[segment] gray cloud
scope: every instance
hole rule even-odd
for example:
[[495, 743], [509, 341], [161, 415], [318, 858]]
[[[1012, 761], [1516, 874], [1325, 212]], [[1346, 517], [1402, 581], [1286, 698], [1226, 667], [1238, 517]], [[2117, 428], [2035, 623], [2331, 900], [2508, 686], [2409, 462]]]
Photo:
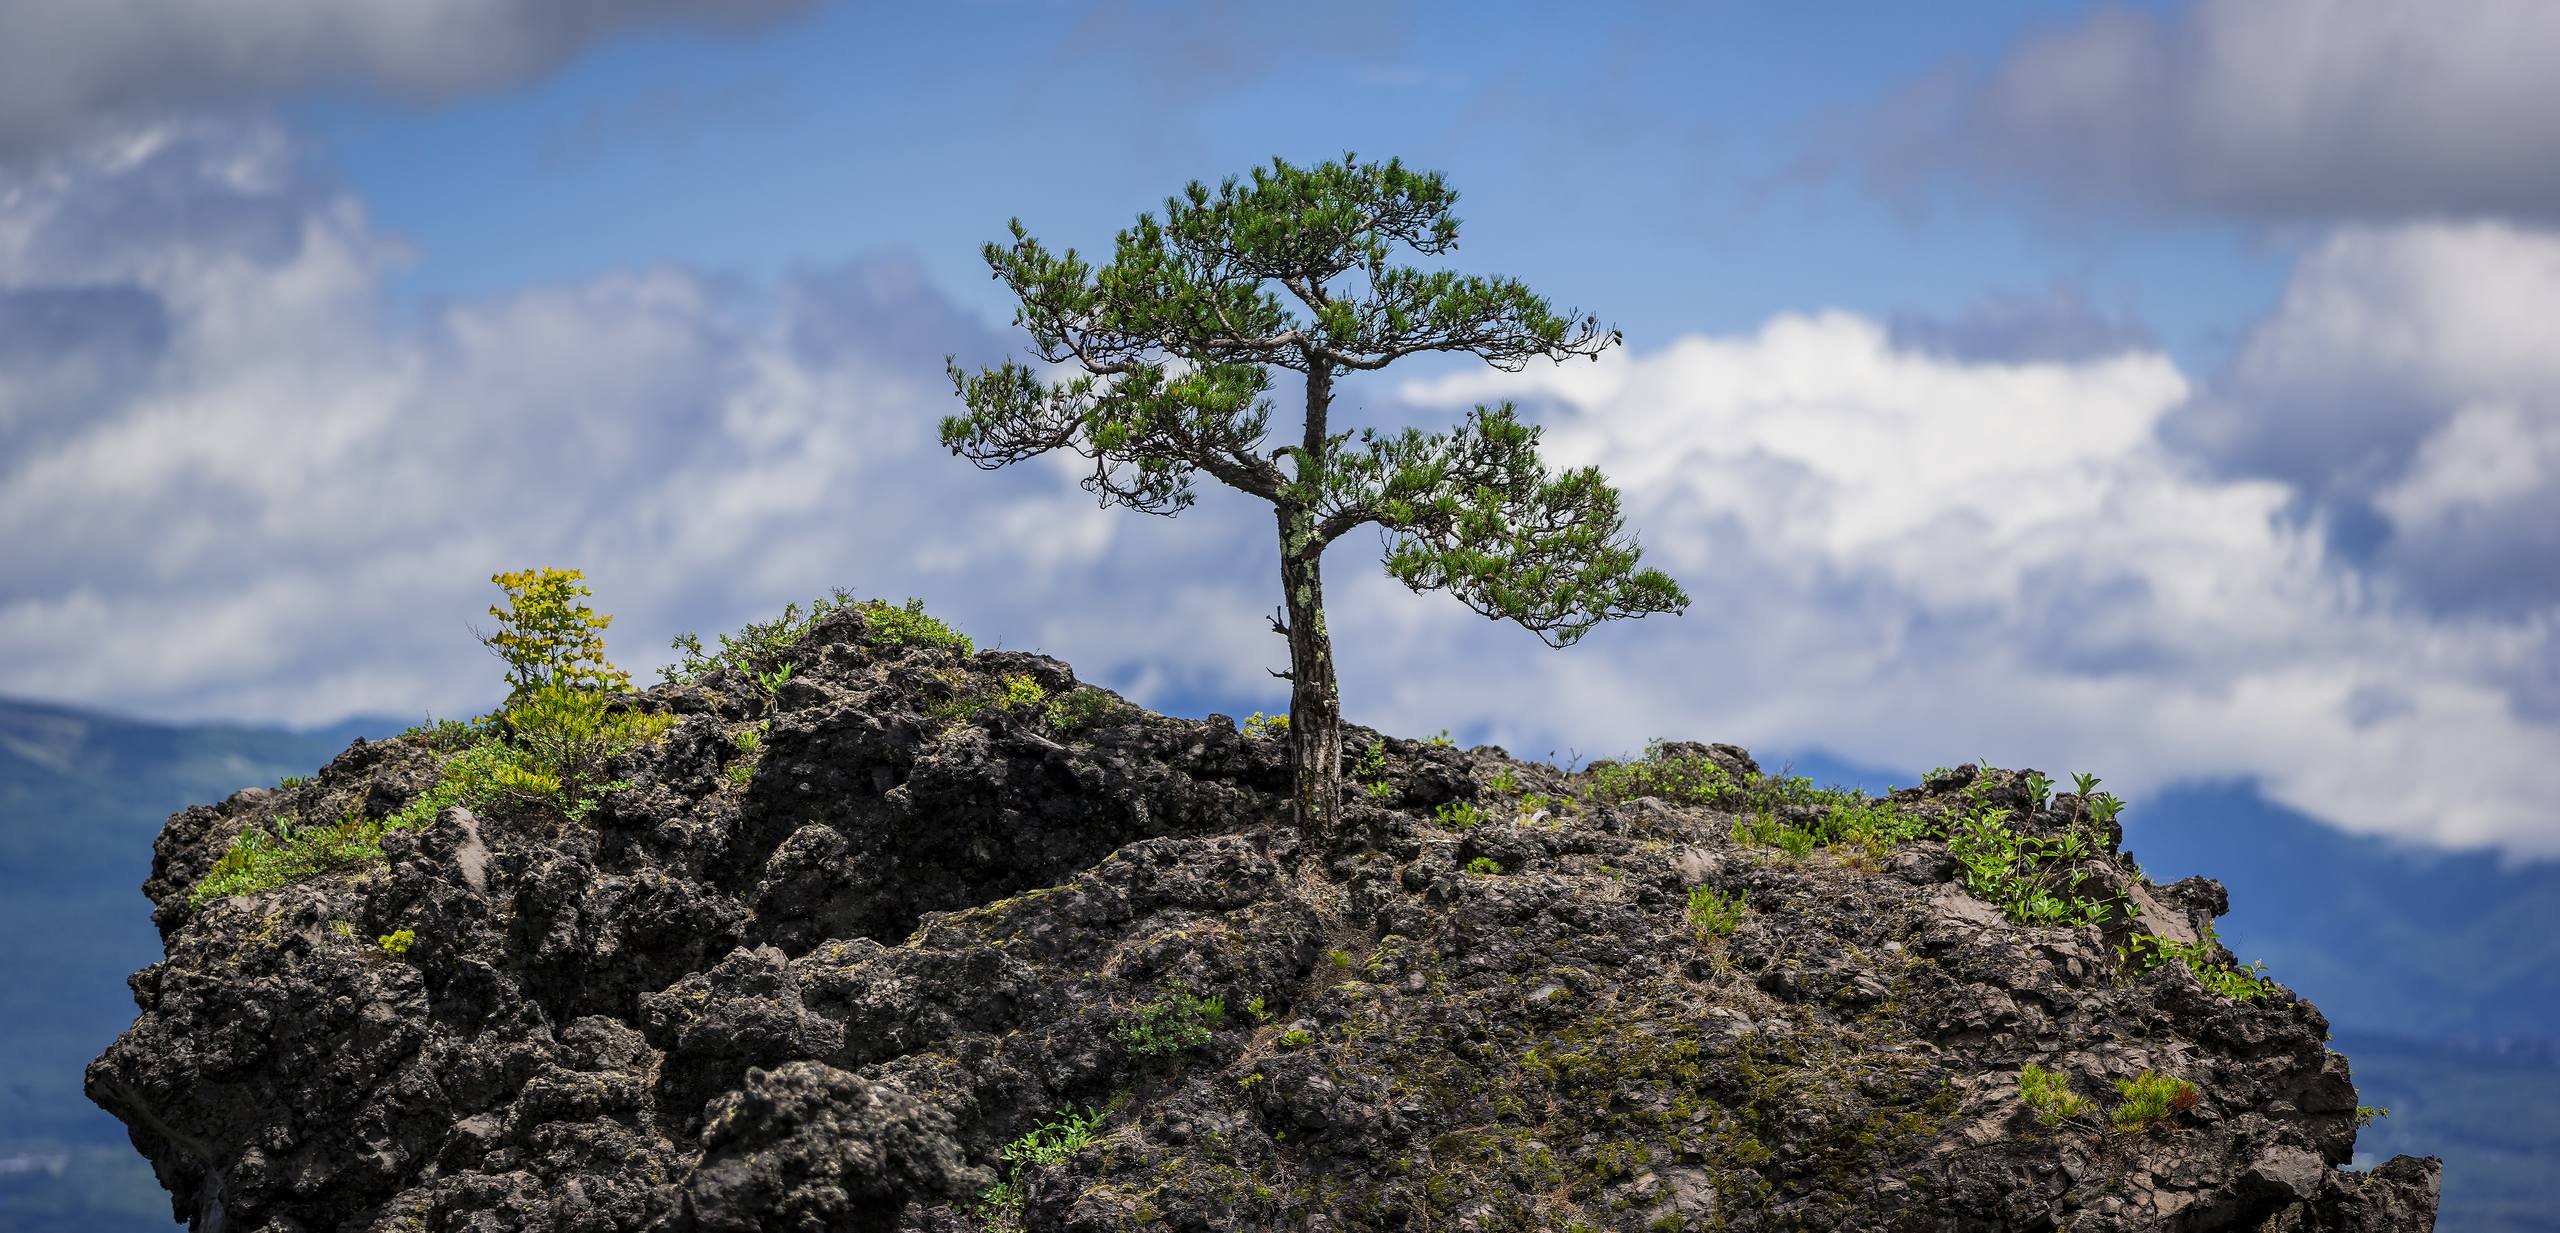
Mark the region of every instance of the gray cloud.
[[1894, 346], [1968, 361], [2002, 363], [2085, 360], [2136, 351], [2158, 350], [2158, 341], [2148, 327], [2129, 316], [2109, 316], [2090, 303], [2082, 289], [2058, 283], [2040, 295], [2013, 293], [1994, 294], [1949, 317], [1912, 313], [1895, 314], [1888, 322]]
[[167, 4], [144, 0], [0, 0], [0, 154], [41, 147], [94, 130], [99, 123], [201, 107], [251, 104], [314, 90], [356, 90], [404, 100], [432, 101], [519, 84], [560, 65], [588, 45], [621, 30], [682, 22], [724, 28], [746, 28], [808, 7], [813, 0], [460, 0], [450, 4], [408, 0], [228, 0], [220, 4]]
[[2166, 16], [2114, 6], [2022, 43], [1981, 79], [1946, 74], [1916, 85], [1878, 119], [1877, 157], [1893, 175], [1959, 168], [2028, 178], [2079, 204], [2129, 203], [2277, 218], [2392, 217], [2461, 214], [2560, 216], [2560, 73], [2560, 5], [2532, 0], [2192, 0]]

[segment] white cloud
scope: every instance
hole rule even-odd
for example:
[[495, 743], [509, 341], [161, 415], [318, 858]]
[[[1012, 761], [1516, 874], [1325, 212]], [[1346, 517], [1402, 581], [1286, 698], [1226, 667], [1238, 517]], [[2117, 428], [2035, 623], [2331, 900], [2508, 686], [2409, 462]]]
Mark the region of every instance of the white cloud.
[[206, 107], [260, 103], [315, 90], [359, 90], [414, 101], [440, 100], [520, 84], [570, 59], [589, 44], [622, 30], [686, 22], [737, 29], [806, 8], [809, 0], [228, 0], [221, 4], [164, 3], [157, 0], [0, 0], [0, 153], [40, 148], [117, 123]]
[[[385, 311], [380, 280], [401, 249], [371, 229], [356, 202], [304, 184], [269, 129], [199, 125], [56, 157], [40, 172], [0, 173], [0, 235], [28, 238], [0, 249], [0, 294], [52, 304], [66, 287], [114, 287], [101, 312], [150, 320], [152, 331], [79, 330], [48, 340], [73, 357], [94, 337], [148, 377], [79, 387], [70, 406], [50, 400], [62, 382], [0, 369], [0, 408], [34, 408], [0, 424], [0, 690], [174, 715], [321, 721], [351, 712], [452, 714], [488, 702], [492, 666], [464, 629], [496, 597], [489, 574], [540, 563], [584, 567], [617, 622], [611, 643], [626, 666], [655, 664], [673, 631], [733, 625], [842, 582], [875, 594], [924, 588], [941, 545], [970, 544], [973, 571], [1042, 578], [1103, 553], [1120, 524], [1056, 482], [981, 476], [934, 444], [932, 421], [949, 408], [940, 355], [989, 353], [997, 344], [892, 260], [801, 277], [777, 292], [725, 296], [684, 270], [636, 272], [449, 305], [412, 324]], [[175, 214], [221, 213], [235, 226], [85, 233], [81, 212], [137, 196]]]
[[2535, 0], [2192, 0], [2163, 15], [2112, 5], [2023, 42], [1981, 79], [1958, 91], [1952, 130], [1931, 134], [1908, 118], [1938, 82], [1895, 102], [1904, 115], [1884, 118], [1900, 147], [1880, 151], [1888, 161], [1963, 165], [2032, 178], [2080, 202], [2132, 201], [2247, 215], [2320, 218], [2465, 214], [2560, 215], [2560, 79], [2560, 6]]
[[[2560, 231], [2484, 222], [2341, 228], [2301, 258], [2278, 310], [2250, 330], [2231, 366], [2206, 397], [2176, 413], [2166, 428], [2171, 439], [2224, 474], [2279, 479], [2298, 493], [2299, 511], [2377, 580], [2432, 610], [2517, 615], [2560, 603], [2560, 408]], [[2560, 693], [2538, 704], [2560, 710]]]
[[[1894, 348], [1883, 326], [1846, 313], [1778, 317], [1750, 336], [1686, 339], [1663, 351], [1507, 376], [1489, 373], [1407, 385], [1408, 399], [1433, 406], [1509, 397], [1552, 409], [1548, 439], [1558, 462], [1598, 465], [1623, 487], [1631, 522], [1696, 599], [1690, 616], [1596, 635], [1593, 643], [1539, 666], [1538, 708], [1489, 683], [1470, 700], [1512, 720], [1516, 740], [1625, 748], [1652, 734], [1684, 734], [1826, 750], [1875, 765], [1930, 766], [1981, 756], [2057, 771], [2091, 769], [2131, 795], [2176, 780], [2257, 776], [2274, 799], [2349, 828], [2435, 842], [2560, 854], [2560, 830], [2546, 805], [2560, 790], [2560, 726], [2517, 713], [2510, 694], [2516, 660], [2552, 652], [2554, 620], [2438, 619], [2383, 603], [2310, 532], [2280, 517], [2293, 491], [2272, 480], [2199, 476], [2155, 431], [2190, 394], [2187, 380], [2159, 354], [2024, 365], [1970, 363]], [[1425, 682], [1464, 670], [1429, 654], [1400, 673]]]
[[[55, 361], [1, 372], [0, 572], [0, 691], [179, 717], [326, 721], [354, 712], [459, 714], [490, 702], [498, 667], [470, 639], [497, 570], [556, 563], [588, 571], [616, 659], [646, 675], [673, 632], [725, 630], [838, 584], [893, 599], [916, 593], [988, 644], [1045, 650], [1143, 701], [1283, 707], [1283, 645], [1268, 633], [1277, 557], [1269, 513], [1213, 486], [1176, 521], [1095, 509], [1063, 464], [981, 474], [940, 450], [931, 427], [951, 406], [940, 356], [990, 359], [1011, 348], [889, 260], [739, 290], [678, 270], [641, 271], [450, 304], [414, 321], [383, 310], [382, 277], [404, 254], [349, 199], [304, 177], [269, 130], [194, 126], [0, 175], [0, 298], [0, 328], [27, 332]], [[1524, 753], [1620, 754], [1656, 735], [1727, 739], [1915, 768], [1973, 757], [2100, 774], [2130, 796], [2190, 777], [2258, 776], [2277, 800], [2355, 829], [2556, 854], [2554, 722], [2528, 695], [2560, 659], [2560, 612], [2431, 612], [2391, 601], [2388, 585], [2287, 514], [2302, 485], [2276, 476], [2203, 473], [2160, 429], [2194, 393], [2189, 378], [2152, 351], [2005, 364], [1900, 346], [1883, 323], [1827, 312], [1589, 364], [1407, 384], [1403, 400], [1428, 424], [1475, 398], [1529, 399], [1559, 463], [1599, 463], [1625, 491], [1632, 527], [1697, 600], [1687, 617], [1610, 625], [1568, 652], [1391, 583], [1347, 541], [1327, 570], [1349, 714], [1395, 731], [1480, 730]], [[2412, 526], [2533, 497], [2517, 440], [2548, 441], [2516, 383], [2535, 372], [2532, 346], [2468, 339], [2458, 353], [2500, 380], [2430, 378], [2459, 395], [2384, 504]], [[2321, 289], [2372, 263], [2306, 263], [2299, 290], [2324, 320], [2363, 321], [2380, 311]], [[1344, 395], [1380, 407], [1395, 382], [1365, 377]]]

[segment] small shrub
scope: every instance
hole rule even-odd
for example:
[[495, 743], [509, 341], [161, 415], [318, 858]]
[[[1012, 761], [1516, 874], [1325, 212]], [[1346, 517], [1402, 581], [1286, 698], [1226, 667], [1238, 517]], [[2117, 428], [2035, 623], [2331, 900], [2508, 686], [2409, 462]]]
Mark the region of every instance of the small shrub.
[[1466, 868], [1468, 873], [1479, 876], [1492, 876], [1501, 874], [1504, 870], [1498, 862], [1489, 857], [1480, 856], [1470, 861]]
[[1489, 783], [1490, 789], [1495, 793], [1506, 796], [1516, 794], [1520, 787], [1512, 768], [1505, 766], [1498, 770]]
[[1355, 958], [1349, 951], [1337, 948], [1328, 950], [1326, 956], [1328, 960], [1338, 968], [1347, 971], [1354, 966]]
[[2172, 960], [2186, 965], [2208, 989], [2237, 1001], [2261, 1001], [2277, 995], [2277, 983], [2260, 975], [2266, 966], [2258, 961], [2238, 966], [2219, 957], [2220, 945], [2211, 935], [2195, 943], [2180, 943], [2145, 932], [2135, 932], [2117, 954], [2131, 974], [2147, 973]]
[[2073, 1092], [2067, 1076], [2030, 1062], [2020, 1073], [2018, 1081], [2021, 1099], [2042, 1124], [2050, 1126], [2089, 1112], [2094, 1108], [2093, 1102]]
[[1384, 743], [1380, 741], [1372, 744], [1353, 768], [1353, 778], [1365, 781], [1372, 781], [1383, 777], [1387, 774], [1388, 768]]
[[1364, 785], [1364, 792], [1370, 799], [1382, 802], [1393, 798], [1396, 794], [1396, 790], [1391, 784], [1384, 782], [1373, 782]]
[[1279, 1046], [1285, 1049], [1298, 1049], [1313, 1042], [1312, 1034], [1302, 1029], [1291, 1028], [1285, 1031], [1276, 1039]]
[[1001, 692], [997, 703], [1007, 710], [1042, 706], [1048, 699], [1047, 690], [1028, 674], [1017, 674], [1005, 675], [1001, 681]]
[[2022, 776], [2028, 789], [2034, 809], [2040, 811], [2046, 808], [2054, 781], [2040, 773], [2029, 771]]
[[377, 940], [378, 947], [385, 955], [395, 958], [403, 957], [415, 942], [415, 934], [411, 929], [403, 928], [381, 936]]
[[2390, 1111], [2382, 1107], [2358, 1105], [2354, 1112], [2355, 1124], [2358, 1129], [2362, 1129], [2389, 1115]]
[[1286, 714], [1267, 716], [1258, 711], [1248, 718], [1241, 727], [1242, 733], [1250, 739], [1268, 739], [1287, 736], [1289, 719]]
[[492, 607], [487, 611], [501, 623], [499, 633], [479, 635], [481, 642], [508, 663], [509, 701], [541, 688], [553, 686], [584, 690], [629, 690], [631, 678], [606, 660], [601, 635], [613, 618], [592, 612], [582, 600], [591, 594], [579, 571], [544, 568], [492, 575], [492, 581], [507, 593], [511, 608]]
[[1737, 892], [1728, 899], [1706, 885], [1691, 888], [1688, 894], [1687, 916], [1694, 930], [1702, 937], [1720, 937], [1730, 935], [1738, 924], [1747, 906], [1747, 891]]
[[760, 723], [754, 727], [743, 728], [732, 734], [731, 742], [738, 753], [745, 756], [752, 756], [760, 750], [767, 727], [767, 723]]
[[796, 665], [787, 663], [775, 670], [755, 673], [755, 679], [767, 694], [774, 694], [792, 679], [796, 670]]
[[1646, 796], [1656, 796], [1676, 803], [1715, 805], [1741, 795], [1741, 787], [1726, 770], [1702, 755], [1671, 756], [1664, 754], [1660, 740], [1648, 745], [1645, 755], [1638, 760], [1596, 767], [1586, 772], [1585, 793], [1597, 802], [1618, 803]]
[[1448, 748], [1454, 747], [1454, 742], [1448, 729], [1444, 728], [1436, 735], [1427, 739], [1426, 743], [1434, 746]]
[[520, 755], [513, 772], [519, 776], [516, 786], [546, 791], [559, 797], [564, 807], [572, 804], [594, 788], [608, 757], [659, 738], [674, 724], [674, 715], [610, 709], [610, 699], [592, 690], [548, 683], [532, 690], [504, 708], [498, 716], [510, 735], [510, 746]]
[[1102, 690], [1088, 687], [1079, 687], [1050, 700], [1044, 716], [1049, 727], [1062, 732], [1076, 732], [1091, 726], [1113, 707], [1113, 699]]
[[308, 777], [299, 775], [286, 775], [279, 780], [277, 786], [278, 790], [289, 790], [303, 786], [309, 782]]
[[1435, 819], [1444, 827], [1454, 830], [1467, 830], [1484, 823], [1488, 819], [1476, 806], [1467, 802], [1452, 802], [1439, 806], [1435, 811]]
[[963, 656], [975, 653], [972, 639], [925, 612], [921, 599], [909, 598], [903, 607], [896, 607], [879, 600], [866, 601], [859, 606], [873, 641], [889, 647], [936, 647], [954, 650]]
[[[734, 634], [719, 635], [717, 650], [706, 651], [696, 634], [678, 635], [670, 644], [680, 655], [678, 661], [661, 669], [662, 678], [670, 684], [693, 681], [715, 669], [727, 666], [762, 682], [766, 674], [788, 668], [790, 651], [820, 619], [855, 603], [849, 592], [839, 587], [831, 595], [813, 600], [805, 614], [796, 602], [787, 604], [782, 614], [773, 621], [747, 624]], [[767, 689], [779, 688], [778, 680]]]
[[1114, 1034], [1132, 1058], [1169, 1056], [1208, 1042], [1215, 1031], [1224, 1028], [1225, 1010], [1222, 997], [1217, 995], [1201, 996], [1178, 990], [1138, 1008], [1134, 1015], [1114, 1029]]
[[2195, 1107], [2200, 1100], [2200, 1092], [2191, 1082], [2171, 1076], [2147, 1071], [2136, 1078], [2117, 1080], [2116, 1087], [2124, 1099], [2109, 1115], [2109, 1120], [2118, 1130], [2130, 1133], [2143, 1131], [2153, 1124]]
[[981, 1192], [979, 1218], [993, 1227], [1018, 1229], [1024, 1197], [1023, 1170], [1027, 1167], [1061, 1164], [1092, 1143], [1106, 1114], [1090, 1108], [1079, 1114], [1070, 1106], [1062, 1106], [1057, 1115], [999, 1149], [999, 1158], [1004, 1166], [1002, 1180]]
[[215, 899], [236, 895], [260, 893], [333, 869], [381, 858], [378, 844], [385, 827], [353, 813], [325, 826], [299, 826], [289, 814], [263, 827], [253, 825], [240, 833], [188, 895], [189, 907], [200, 907]]
[[401, 735], [401, 739], [413, 739], [433, 750], [449, 752], [466, 747], [479, 739], [479, 729], [470, 723], [453, 719], [435, 720], [431, 718], [421, 724], [408, 727]]
[[2090, 876], [2085, 866], [2100, 850], [2095, 837], [2078, 829], [2048, 839], [2022, 835], [2007, 824], [2007, 809], [1987, 809], [1952, 826], [1946, 835], [1949, 848], [1962, 867], [1961, 881], [1968, 892], [2000, 909], [2011, 922], [2029, 925], [2103, 924], [2117, 911], [2117, 903], [2082, 892]]
[[1244, 1005], [1244, 1009], [1257, 1025], [1268, 1025], [1274, 1016], [1268, 1009], [1264, 998], [1257, 996], [1248, 999]]

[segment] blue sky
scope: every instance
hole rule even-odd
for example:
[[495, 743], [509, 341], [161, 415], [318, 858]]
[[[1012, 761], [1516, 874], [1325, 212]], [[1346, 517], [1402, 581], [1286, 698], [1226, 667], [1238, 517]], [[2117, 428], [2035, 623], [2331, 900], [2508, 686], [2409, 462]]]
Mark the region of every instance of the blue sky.
[[[1207, 5], [1187, 15], [1105, 6], [962, 4], [885, 14], [835, 5], [750, 40], [668, 32], [607, 43], [532, 87], [428, 110], [343, 96], [304, 104], [294, 114], [327, 161], [423, 259], [393, 282], [404, 297], [475, 295], [672, 261], [761, 279], [888, 249], [910, 254], [962, 304], [1000, 324], [1010, 311], [976, 254], [1012, 215], [1029, 213], [1044, 231], [1097, 244], [1186, 180], [1234, 174], [1276, 155], [1307, 163], [1353, 150], [1445, 171], [1463, 194], [1467, 253], [1499, 254], [1503, 269], [1608, 313], [1638, 339], [1751, 327], [1778, 304], [1957, 315], [1987, 299], [2080, 293], [2109, 315], [2138, 317], [2185, 360], [2217, 359], [2244, 325], [2273, 304], [2288, 264], [2281, 239], [2218, 220], [2160, 220], [2134, 228], [2046, 209], [2025, 194], [1951, 183], [1878, 194], [1855, 163], [1863, 126], [1924, 80], [1990, 61], [2021, 34], [2056, 24], [2052, 4], [1989, 3], [1955, 8], [1659, 5], [1586, 16], [1533, 5], [1447, 6], [1374, 19], [1367, 4], [1306, 11], [1317, 30], [1259, 56], [1244, 9]], [[1593, 235], [1639, 235], [1640, 243], [1591, 244]]]
[[729, 628], [831, 587], [926, 600], [990, 643], [1044, 650], [1143, 702], [1179, 710], [1277, 708], [1269, 519], [1219, 491], [1174, 523], [1092, 508], [1066, 465], [979, 474], [935, 446], [945, 352], [990, 362], [1020, 348], [976, 251], [1011, 218], [1089, 252], [1185, 182], [1354, 150], [1444, 172], [1460, 194], [1458, 268], [1507, 274], [1626, 331], [1606, 362], [1506, 376], [1452, 362], [1404, 365], [1342, 388], [1354, 422], [1431, 425], [1506, 398], [1546, 428], [1553, 457], [1610, 473], [1649, 552], [1698, 599], [1687, 615], [1607, 627], [1567, 653], [1390, 583], [1351, 540], [1326, 561], [1352, 719], [1595, 756], [1671, 734], [1913, 769], [1967, 759], [2101, 773], [2122, 792], [2234, 779], [2336, 827], [2427, 843], [2553, 856], [2560, 846], [2560, 303], [2560, 9], [2534, 0], [1615, 6], [1265, 6], [493, 0], [435, 15], [408, 3], [256, 0], [138, 20], [122, 5], [0, 1], [0, 692], [165, 717], [321, 721], [485, 707], [496, 676], [469, 632], [502, 568], [585, 568], [626, 667], [653, 668], [675, 632]]

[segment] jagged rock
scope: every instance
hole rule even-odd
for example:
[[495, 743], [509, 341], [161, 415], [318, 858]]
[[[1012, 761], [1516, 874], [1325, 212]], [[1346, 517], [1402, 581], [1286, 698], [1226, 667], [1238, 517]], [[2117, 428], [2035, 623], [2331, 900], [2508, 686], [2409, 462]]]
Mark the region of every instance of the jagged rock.
[[[393, 811], [435, 781], [437, 755], [422, 738], [357, 744], [308, 785], [182, 810], [161, 834], [148, 884], [168, 956], [132, 980], [141, 1017], [89, 1070], [91, 1096], [120, 1117], [196, 1230], [1177, 1230], [1558, 1229], [2131, 1230], [2400, 1233], [2432, 1226], [2439, 1166], [2407, 1157], [2351, 1174], [2355, 1092], [2318, 1011], [2288, 994], [2234, 1002], [2177, 962], [2130, 976], [2108, 927], [2021, 927], [1963, 889], [1944, 843], [1786, 859], [1736, 840], [1733, 813], [1654, 797], [1570, 805], [1585, 774], [1353, 729], [1354, 757], [1383, 740], [1388, 769], [1346, 809], [1345, 843], [1309, 851], [1285, 824], [1285, 743], [1114, 704], [1088, 726], [1060, 732], [1035, 708], [954, 706], [1012, 675], [1056, 695], [1076, 686], [1068, 666], [1033, 655], [877, 648], [853, 614], [837, 614], [801, 642], [795, 676], [771, 692], [731, 670], [627, 700], [679, 722], [611, 769], [629, 784], [578, 822], [551, 808], [448, 810], [431, 825], [384, 836], [380, 862], [194, 907], [188, 894], [239, 832], [290, 810]], [[2047, 1127], [2022, 1106], [2017, 1072], [2034, 1061], [2106, 1105], [2118, 1080], [2157, 1070], [2196, 1084], [2195, 1106], [2132, 1134], [2090, 1116]], [[1990, 800], [2044, 836], [2088, 817], [2068, 794], [2040, 807], [2018, 776], [1965, 765], [1893, 798], [1914, 812]], [[2150, 886], [2106, 851], [2083, 872], [2129, 897], [2152, 931], [2191, 942], [2228, 903], [2214, 882]], [[1024, 1165], [1004, 1146], [1097, 1112], [1090, 1143]], [[1685, 912], [1697, 885], [1749, 905], [1730, 937], [1702, 937]], [[1760, 768], [1736, 746], [1668, 744], [1659, 750], [1751, 781]], [[1434, 808], [1466, 799], [1492, 820], [1448, 830]], [[1521, 807], [1492, 792], [1496, 777], [1547, 802]], [[415, 941], [396, 956], [374, 939], [405, 928]]]

